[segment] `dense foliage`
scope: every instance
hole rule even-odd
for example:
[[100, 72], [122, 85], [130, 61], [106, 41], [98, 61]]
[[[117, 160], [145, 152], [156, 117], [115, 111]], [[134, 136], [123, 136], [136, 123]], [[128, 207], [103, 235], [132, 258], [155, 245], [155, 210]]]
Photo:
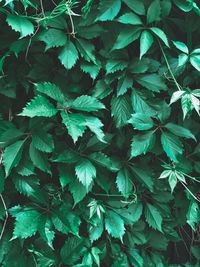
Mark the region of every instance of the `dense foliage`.
[[200, 7], [196, 0], [90, 0], [86, 1], [62, 0], [0, 0], [0, 156], [0, 218], [1, 222], [0, 235], [0, 261], [2, 267], [41, 267], [82, 266], [125, 267], [200, 266], [200, 237], [199, 184], [200, 180], [199, 107], [200, 89], [198, 89], [200, 77]]

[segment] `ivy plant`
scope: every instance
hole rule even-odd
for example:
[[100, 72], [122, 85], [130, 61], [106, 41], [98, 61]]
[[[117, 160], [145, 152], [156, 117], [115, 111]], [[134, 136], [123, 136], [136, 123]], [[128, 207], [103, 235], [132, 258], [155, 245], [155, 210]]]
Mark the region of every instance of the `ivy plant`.
[[159, 267], [200, 266], [200, 190], [200, 146], [199, 141], [200, 91], [199, 87], [200, 71], [200, 4], [194, 0], [50, 0], [0, 0], [0, 184], [0, 265], [4, 267], [87, 267], [99, 266], [118, 267]]

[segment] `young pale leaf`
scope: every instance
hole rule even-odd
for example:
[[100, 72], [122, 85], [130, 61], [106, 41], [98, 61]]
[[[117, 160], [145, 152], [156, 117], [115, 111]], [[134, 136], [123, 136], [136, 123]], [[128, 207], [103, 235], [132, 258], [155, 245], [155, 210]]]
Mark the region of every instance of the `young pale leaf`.
[[142, 1], [138, 0], [133, 0], [135, 1], [129, 0], [122, 0], [130, 9], [139, 15], [143, 15], [145, 14], [145, 10], [144, 3]]
[[74, 100], [71, 106], [72, 109], [83, 111], [89, 112], [93, 111], [97, 111], [105, 108], [104, 104], [102, 103], [94, 97], [86, 95], [82, 95]]
[[190, 53], [189, 52], [188, 48], [183, 42], [177, 41], [173, 41], [173, 43], [177, 49], [181, 51], [186, 54]]
[[70, 41], [68, 41], [65, 46], [60, 53], [58, 57], [62, 65], [67, 69], [71, 69], [76, 63], [79, 57], [78, 56], [78, 52], [76, 48], [72, 42]]
[[82, 136], [86, 129], [86, 124], [85, 119], [82, 114], [72, 114], [64, 112], [61, 112], [62, 121], [65, 125], [67, 129], [69, 134], [72, 138], [75, 144], [77, 142], [78, 138]]
[[107, 0], [106, 2], [102, 0], [100, 2], [98, 15], [96, 21], [105, 21], [112, 20], [116, 17], [120, 10], [121, 6], [121, 0]]
[[3, 154], [3, 163], [5, 167], [6, 177], [10, 174], [11, 170], [18, 165], [19, 161], [21, 160], [24, 143], [24, 139], [23, 141], [18, 141], [11, 145], [7, 147], [6, 148]]
[[64, 96], [64, 95], [60, 89], [59, 87], [52, 83], [48, 82], [43, 82], [45, 83], [37, 83], [35, 84], [37, 91], [48, 96], [53, 99], [59, 102], [64, 102], [65, 97]]
[[139, 16], [133, 13], [134, 12], [128, 12], [130, 13], [126, 13], [118, 18], [117, 21], [119, 21], [121, 23], [125, 24], [138, 25], [142, 25], [142, 21]]
[[165, 152], [169, 158], [173, 161], [178, 162], [178, 161], [177, 157], [183, 153], [182, 143], [180, 141], [175, 135], [165, 132], [162, 132], [161, 136], [161, 140], [162, 146]]
[[192, 104], [190, 94], [189, 94], [185, 92], [185, 93], [181, 98], [181, 103], [183, 114], [183, 119], [185, 119], [185, 118], [188, 113], [189, 112], [191, 111], [193, 107], [192, 108]]
[[154, 0], [149, 7], [147, 11], [147, 24], [149, 24], [156, 21], [160, 19], [161, 10], [160, 5], [160, 1], [158, 0]]
[[145, 216], [146, 220], [150, 227], [154, 228], [154, 229], [159, 231], [162, 232], [162, 222], [163, 220], [161, 215], [157, 209], [152, 205], [148, 203], [147, 203], [145, 207]]
[[187, 91], [177, 91], [173, 93], [171, 98], [170, 101], [170, 106], [173, 102], [174, 103], [182, 97], [186, 92]]
[[140, 60], [144, 54], [146, 54], [152, 45], [154, 40], [152, 35], [149, 31], [145, 30], [144, 30], [141, 35], [140, 40]]
[[9, 26], [15, 31], [20, 33], [20, 38], [22, 38], [29, 35], [33, 34], [34, 30], [34, 26], [33, 25], [27, 18], [17, 15], [8, 14], [6, 20]]
[[174, 172], [171, 171], [170, 176], [169, 174], [168, 182], [170, 186], [171, 190], [171, 193], [173, 193], [174, 189], [176, 186], [178, 181], [176, 176]]
[[131, 118], [127, 121], [133, 125], [134, 129], [141, 130], [146, 130], [151, 129], [154, 125], [153, 121], [150, 117], [145, 114], [141, 113], [136, 113], [131, 116]]
[[81, 160], [81, 161], [77, 166], [76, 164], [75, 171], [77, 176], [79, 180], [86, 188], [88, 190], [89, 187], [92, 182], [96, 176], [96, 169], [92, 163], [88, 160], [84, 159], [85, 160]]
[[154, 131], [150, 131], [143, 134], [139, 134], [134, 136], [132, 140], [131, 147], [131, 157], [135, 157], [141, 155], [141, 154], [145, 154], [154, 146], [155, 140], [155, 136]]
[[116, 125], [117, 128], [119, 128], [125, 125], [130, 117], [132, 112], [132, 109], [129, 96], [128, 95], [124, 95], [124, 96], [115, 97], [112, 99], [111, 106], [111, 111], [112, 115], [114, 118]]
[[151, 27], [150, 30], [161, 40], [162, 40], [167, 47], [170, 47], [169, 44], [166, 34], [159, 28], [155, 27]]
[[190, 130], [181, 126], [177, 125], [173, 123], [168, 123], [165, 125], [165, 129], [166, 127], [169, 131], [177, 136], [184, 137], [190, 139], [190, 138], [196, 140], [195, 136], [194, 136]]
[[116, 238], [120, 238], [122, 241], [122, 238], [125, 233], [124, 221], [123, 220], [118, 214], [113, 211], [109, 210], [111, 211], [107, 211], [105, 215], [105, 227], [108, 233], [109, 234], [113, 237]]
[[131, 193], [133, 186], [131, 180], [131, 176], [129, 172], [126, 168], [124, 168], [120, 170], [117, 175], [116, 182], [119, 192], [121, 192], [124, 197], [128, 197]]
[[39, 95], [37, 96], [29, 102], [23, 110], [19, 115], [22, 116], [32, 117], [31, 118], [38, 116], [39, 117], [50, 117], [54, 116], [57, 112], [57, 110], [49, 101], [49, 100], [42, 96]]
[[199, 54], [195, 55], [196, 54], [192, 55], [191, 54], [189, 61], [190, 59], [190, 62], [195, 69], [199, 71], [200, 71], [200, 54], [198, 55]]

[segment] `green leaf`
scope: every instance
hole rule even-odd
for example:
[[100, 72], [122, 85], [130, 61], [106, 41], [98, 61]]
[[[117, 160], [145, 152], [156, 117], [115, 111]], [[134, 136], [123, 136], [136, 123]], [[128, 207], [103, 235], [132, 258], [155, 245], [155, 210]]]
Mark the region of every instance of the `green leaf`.
[[154, 228], [154, 229], [159, 231], [162, 232], [162, 222], [163, 220], [161, 215], [159, 211], [152, 205], [148, 203], [147, 203], [145, 207], [145, 216], [146, 220], [150, 227]]
[[190, 62], [195, 69], [199, 71], [200, 71], [200, 55], [194, 55], [196, 54], [192, 55], [191, 54], [189, 61], [190, 59]]
[[122, 219], [118, 214], [113, 211], [109, 210], [111, 211], [107, 211], [105, 215], [105, 227], [107, 231], [112, 237], [121, 239], [122, 241], [123, 236], [125, 233], [124, 221]]
[[176, 186], [178, 181], [176, 176], [174, 172], [171, 171], [171, 172], [168, 179], [169, 184], [171, 189], [171, 193], [173, 193], [174, 189]]
[[111, 106], [111, 113], [114, 118], [116, 125], [117, 128], [119, 128], [125, 125], [130, 117], [132, 112], [132, 109], [129, 96], [128, 95], [124, 95], [124, 96], [115, 97], [112, 99]]
[[164, 44], [168, 47], [170, 47], [169, 44], [166, 34], [159, 28], [155, 27], [151, 27], [150, 29], [160, 40], [164, 42]]
[[191, 201], [189, 208], [187, 212], [187, 222], [195, 232], [196, 228], [196, 224], [200, 223], [199, 222], [200, 216], [199, 208], [197, 203], [193, 201]]
[[190, 53], [189, 52], [188, 48], [183, 42], [177, 41], [173, 41], [173, 43], [177, 49], [181, 51], [186, 54]]
[[81, 201], [82, 200], [83, 200], [86, 195], [92, 188], [92, 183], [89, 188], [88, 190], [82, 183], [81, 183], [77, 180], [76, 180], [71, 183], [70, 182], [69, 189], [69, 190], [73, 196], [74, 201], [74, 205], [75, 205]]
[[37, 83], [35, 84], [37, 91], [48, 96], [53, 99], [59, 102], [64, 102], [65, 97], [64, 96], [64, 95], [60, 89], [59, 87], [52, 83], [48, 82], [43, 82], [45, 83]]
[[1, 166], [0, 167], [0, 193], [1, 195], [4, 190], [4, 180], [5, 182], [4, 172]]
[[129, 0], [122, 0], [130, 9], [139, 15], [143, 15], [145, 14], [145, 10], [144, 3], [139, 0], [133, 0], [135, 1]]
[[22, 38], [26, 36], [30, 35], [34, 33], [34, 27], [33, 25], [27, 18], [17, 15], [8, 14], [6, 20], [9, 26], [15, 31], [20, 33], [20, 38]]
[[105, 142], [104, 137], [105, 135], [101, 128], [103, 127], [103, 123], [96, 117], [90, 116], [84, 116], [85, 120], [85, 124], [90, 130], [90, 131], [94, 133], [99, 141], [104, 142]]
[[142, 25], [142, 21], [139, 16], [133, 13], [134, 12], [129, 12], [127, 13], [126, 13], [118, 18], [117, 21], [119, 21], [121, 23], [125, 24], [138, 25]]
[[143, 134], [134, 135], [132, 140], [131, 147], [131, 157], [135, 157], [141, 155], [141, 154], [145, 154], [149, 151], [151, 150], [154, 145], [155, 141], [155, 136], [154, 131], [149, 131]]
[[94, 97], [86, 95], [82, 95], [74, 100], [71, 106], [72, 109], [83, 111], [89, 112], [93, 111], [97, 111], [105, 108], [104, 104], [102, 103]]
[[118, 173], [116, 178], [116, 182], [119, 192], [121, 192], [124, 197], [129, 197], [129, 195], [130, 195], [132, 191], [133, 185], [132, 186], [131, 176], [129, 172], [126, 168], [121, 169]]
[[71, 69], [76, 63], [78, 59], [79, 58], [77, 49], [71, 41], [68, 41], [65, 46], [60, 53], [58, 57], [62, 65], [67, 69]]
[[112, 49], [112, 50], [125, 48], [127, 46], [139, 38], [141, 32], [141, 28], [136, 27], [136, 28], [131, 27], [127, 27], [122, 30], [117, 37], [117, 38]]
[[113, 73], [117, 71], [121, 71], [125, 69], [128, 65], [128, 62], [127, 62], [123, 60], [111, 60], [107, 62], [106, 67], [106, 74], [108, 74]]
[[103, 224], [103, 220], [97, 216], [98, 217], [93, 218], [92, 223], [89, 227], [89, 235], [91, 242], [93, 242], [97, 240], [101, 237], [102, 234], [104, 229]]
[[20, 160], [21, 160], [23, 150], [24, 142], [26, 141], [22, 140], [24, 141], [18, 141], [11, 145], [7, 147], [6, 148], [3, 154], [3, 163], [5, 167], [6, 177], [9, 176], [10, 173], [12, 169], [18, 165]]
[[154, 0], [149, 7], [147, 11], [147, 24], [149, 24], [156, 21], [160, 19], [161, 10], [160, 5], [160, 1], [158, 0]]
[[69, 237], [65, 243], [61, 250], [61, 257], [64, 263], [72, 266], [76, 261], [80, 259], [81, 255], [82, 257], [86, 251], [86, 247], [84, 245], [84, 238], [73, 237]]
[[137, 78], [136, 79], [137, 82], [149, 90], [153, 91], [154, 92], [160, 92], [160, 90], [166, 90], [167, 88], [167, 87], [162, 78], [157, 74], [144, 74], [146, 75], [142, 75]]
[[62, 121], [65, 125], [67, 129], [69, 134], [72, 138], [75, 144], [77, 142], [78, 138], [82, 136], [86, 129], [86, 125], [85, 118], [80, 114], [72, 114], [64, 112], [61, 112]]
[[47, 156], [34, 147], [33, 143], [31, 143], [29, 149], [29, 153], [31, 160], [36, 167], [45, 172], [49, 174], [51, 174], [50, 165], [48, 161]]
[[80, 67], [82, 71], [90, 75], [90, 77], [94, 80], [96, 79], [100, 71], [101, 67], [93, 64], [84, 62], [85, 63], [82, 63]]
[[142, 113], [136, 113], [132, 115], [128, 122], [132, 124], [134, 128], [134, 129], [141, 130], [146, 130], [151, 129], [154, 125], [153, 120], [148, 116]]
[[78, 38], [76, 44], [77, 48], [79, 51], [81, 55], [86, 61], [90, 62], [92, 61], [95, 65], [96, 63], [96, 59], [94, 55], [94, 52], [95, 48], [93, 44], [90, 44], [92, 43], [87, 41], [83, 39]]
[[177, 157], [183, 153], [182, 145], [179, 139], [174, 135], [166, 132], [162, 132], [161, 136], [161, 140], [162, 146], [164, 150], [167, 155], [171, 160], [176, 162], [178, 161]]
[[173, 102], [174, 103], [182, 97], [186, 92], [187, 91], [183, 91], [179, 90], [181, 91], [177, 91], [173, 93], [171, 98], [170, 101], [170, 106]]
[[48, 29], [48, 30], [41, 33], [38, 38], [41, 41], [45, 42], [46, 45], [45, 50], [46, 51], [51, 48], [57, 47], [64, 46], [67, 41], [67, 37], [66, 35], [63, 31], [56, 29]]
[[140, 40], [140, 59], [141, 59], [143, 55], [147, 53], [147, 52], [150, 48], [152, 45], [154, 40], [152, 34], [148, 31], [144, 30], [141, 35]]
[[120, 10], [121, 6], [121, 0], [108, 0], [105, 2], [101, 0], [100, 2], [98, 14], [96, 21], [104, 21], [113, 20], [117, 15]]
[[51, 229], [52, 227], [52, 222], [45, 216], [41, 216], [40, 223], [38, 229], [39, 232], [42, 239], [53, 249], [53, 241], [55, 237], [55, 232]]
[[54, 144], [52, 135], [51, 135], [47, 133], [42, 131], [37, 130], [32, 133], [32, 143], [35, 148], [43, 152], [49, 153], [53, 152], [54, 148]]
[[169, 131], [177, 136], [184, 137], [190, 139], [190, 138], [196, 140], [195, 136], [194, 136], [190, 130], [181, 126], [177, 125], [173, 123], [168, 123], [165, 125], [165, 129], [166, 127]]
[[107, 168], [108, 169], [114, 172], [118, 171], [119, 169], [119, 168], [115, 162], [105, 154], [101, 152], [95, 152], [91, 154], [90, 153], [89, 158], [92, 160], [96, 163]]
[[57, 112], [57, 109], [44, 97], [39, 95], [37, 96], [29, 102], [23, 110], [22, 113], [18, 114], [21, 116], [26, 116], [32, 118], [37, 116], [40, 117], [50, 117], [54, 116]]
[[88, 189], [90, 185], [96, 176], [96, 169], [92, 163], [88, 160], [84, 159], [85, 160], [81, 160], [81, 161], [77, 166], [76, 164], [75, 171], [77, 176], [80, 182]]
[[13, 238], [27, 238], [32, 236], [35, 235], [38, 229], [38, 226], [40, 222], [40, 216], [41, 216], [39, 212], [30, 208], [21, 208], [18, 206], [11, 208], [10, 210], [12, 217], [13, 215], [12, 214], [15, 209], [17, 209], [17, 213], [13, 216], [16, 217], [15, 225], [13, 233]]
[[183, 53], [181, 53], [178, 57], [178, 66], [180, 67], [186, 64], [187, 63], [189, 58], [188, 55], [187, 55]]
[[121, 95], [124, 95], [127, 91], [128, 89], [132, 87], [133, 81], [134, 80], [130, 77], [126, 75], [125, 76], [121, 78], [118, 82], [117, 89], [117, 97]]

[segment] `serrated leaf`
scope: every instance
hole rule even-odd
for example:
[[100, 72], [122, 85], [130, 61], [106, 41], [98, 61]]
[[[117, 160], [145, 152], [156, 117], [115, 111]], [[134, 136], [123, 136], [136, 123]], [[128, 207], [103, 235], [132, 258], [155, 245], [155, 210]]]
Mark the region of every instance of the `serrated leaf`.
[[128, 197], [131, 193], [133, 187], [131, 179], [131, 176], [129, 172], [126, 168], [124, 168], [120, 170], [117, 174], [116, 181], [117, 187], [119, 191], [120, 192], [121, 192], [124, 197]]
[[170, 106], [173, 102], [174, 103], [182, 97], [186, 92], [187, 91], [177, 91], [173, 93], [171, 98], [170, 101]]
[[139, 15], [143, 15], [145, 14], [145, 10], [144, 3], [139, 0], [133, 0], [135, 1], [129, 0], [123, 0], [124, 3], [133, 11]]
[[161, 12], [160, 3], [160, 1], [158, 0], [154, 0], [150, 5], [147, 11], [147, 24], [149, 24], [158, 20], [159, 20]]
[[144, 30], [141, 35], [140, 40], [140, 60], [144, 54], [146, 54], [151, 47], [154, 41], [152, 34], [148, 31]]
[[114, 118], [116, 125], [117, 128], [119, 128], [125, 125], [130, 117], [132, 112], [132, 109], [129, 96], [127, 95], [122, 95], [124, 96], [115, 97], [112, 99], [111, 106], [111, 113]]
[[176, 136], [183, 137], [190, 139], [190, 138], [196, 140], [195, 136], [194, 136], [190, 130], [179, 125], [177, 125], [173, 123], [168, 123], [165, 125], [165, 129], [166, 128], [172, 133], [176, 135]]
[[123, 60], [117, 60], [113, 59], [112, 61], [112, 59], [108, 61], [106, 65], [106, 74], [108, 74], [113, 73], [117, 71], [121, 71], [125, 69], [128, 65], [128, 62]]
[[123, 220], [118, 214], [113, 211], [107, 211], [105, 215], [105, 227], [107, 231], [112, 237], [121, 239], [122, 241], [123, 236], [125, 233], [124, 221]]
[[141, 130], [147, 130], [152, 128], [154, 124], [152, 119], [148, 116], [142, 113], [134, 113], [136, 114], [132, 114], [131, 118], [127, 121], [133, 125], [134, 129]]
[[96, 163], [97, 163], [102, 166], [103, 166], [112, 171], [115, 172], [119, 170], [119, 168], [112, 159], [103, 153], [101, 152], [96, 152], [91, 154], [90, 153], [89, 158], [92, 160]]
[[159, 28], [155, 27], [151, 27], [150, 29], [160, 40], [164, 42], [164, 44], [168, 47], [170, 47], [169, 44], [166, 34]]
[[117, 38], [112, 49], [112, 50], [125, 48], [127, 46], [139, 38], [141, 32], [141, 28], [138, 28], [138, 27], [134, 29], [131, 27], [132, 28], [126, 27], [128, 28], [123, 29], [123, 31], [121, 31], [117, 37]]
[[62, 121], [65, 125], [67, 129], [69, 134], [72, 138], [75, 144], [77, 142], [78, 138], [82, 136], [86, 129], [85, 120], [85, 118], [80, 114], [72, 114], [64, 112], [61, 112]]
[[18, 115], [22, 116], [26, 116], [32, 118], [37, 116], [40, 117], [50, 117], [54, 116], [57, 112], [57, 110], [49, 101], [49, 100], [42, 96], [38, 95], [28, 103], [21, 113]]
[[45, 132], [41, 131], [34, 131], [32, 134], [32, 143], [35, 148], [43, 152], [50, 153], [54, 150], [54, 144], [52, 135], [49, 134]]
[[124, 95], [127, 91], [128, 89], [132, 87], [133, 81], [133, 79], [127, 75], [125, 75], [125, 76], [121, 78], [118, 82], [117, 89], [117, 97], [121, 95]]
[[41, 216], [40, 221], [38, 228], [38, 230], [42, 239], [53, 249], [53, 243], [55, 236], [55, 232], [51, 229], [52, 227], [52, 222], [45, 216]]
[[182, 145], [179, 139], [174, 135], [166, 132], [162, 132], [161, 136], [161, 140], [162, 146], [164, 150], [167, 155], [171, 160], [176, 162], [178, 161], [177, 157], [183, 153]]
[[155, 140], [155, 136], [154, 131], [149, 131], [143, 134], [134, 135], [132, 140], [131, 147], [131, 157], [135, 157], [141, 155], [141, 154], [145, 154], [149, 151], [150, 151], [153, 146], [154, 146]]
[[89, 112], [93, 111], [97, 111], [105, 108], [104, 104], [99, 101], [99, 100], [94, 97], [86, 95], [81, 95], [81, 96], [76, 98], [72, 103], [71, 108], [77, 110]]
[[89, 235], [91, 242], [93, 242], [99, 239], [101, 236], [103, 232], [103, 222], [102, 218], [99, 218], [98, 216], [96, 217], [92, 220], [92, 224], [89, 227]]
[[21, 159], [23, 150], [24, 143], [24, 139], [23, 141], [18, 141], [11, 145], [7, 147], [6, 148], [3, 154], [3, 163], [5, 167], [6, 177], [8, 176], [13, 168], [16, 167]]
[[56, 47], [64, 46], [67, 41], [67, 36], [63, 31], [56, 29], [51, 29], [51, 28], [46, 31], [42, 32], [39, 36], [39, 40], [45, 42], [46, 46], [45, 50], [47, 51], [47, 50], [51, 48]]
[[133, 13], [134, 12], [128, 12], [130, 13], [126, 13], [118, 18], [117, 21], [124, 24], [138, 25], [142, 25], [142, 21], [139, 16]]
[[161, 215], [157, 209], [158, 208], [156, 208], [152, 205], [148, 203], [147, 203], [145, 207], [145, 216], [146, 220], [150, 227], [154, 228], [154, 229], [159, 231], [162, 232], [162, 222], [163, 220]]
[[77, 48], [79, 51], [81, 55], [85, 60], [89, 62], [94, 62], [92, 63], [96, 64], [96, 59], [94, 55], [95, 48], [93, 44], [90, 42], [86, 40], [78, 38], [76, 44]]
[[29, 35], [33, 34], [34, 30], [34, 26], [33, 25], [27, 18], [17, 15], [8, 14], [6, 20], [9, 26], [15, 31], [20, 33], [20, 38], [22, 38]]
[[187, 212], [187, 222], [195, 232], [196, 226], [196, 224], [199, 223], [200, 214], [198, 204], [196, 202], [192, 201], [191, 202], [189, 208]]
[[178, 181], [176, 176], [174, 172], [171, 171], [171, 172], [168, 179], [169, 184], [171, 189], [171, 193], [173, 193], [174, 189], [176, 186]]
[[100, 2], [98, 16], [96, 20], [97, 21], [104, 21], [113, 20], [120, 10], [121, 6], [121, 0], [107, 0], [106, 2], [102, 1]]
[[80, 182], [88, 189], [92, 182], [96, 176], [96, 169], [92, 163], [88, 160], [84, 159], [85, 160], [81, 160], [81, 161], [77, 166], [76, 164], [75, 171], [77, 176]]
[[81, 182], [79, 182], [76, 178], [76, 180], [69, 184], [69, 190], [73, 196], [74, 201], [74, 205], [75, 205], [80, 202], [80, 201], [84, 199], [84, 198], [87, 194], [92, 188], [92, 182], [89, 188], [88, 190]]
[[146, 75], [142, 75], [137, 78], [136, 79], [137, 82], [149, 90], [153, 91], [154, 92], [160, 92], [160, 90], [166, 90], [167, 88], [166, 84], [165, 84], [163, 79], [162, 78], [162, 77], [157, 74], [144, 74]]
[[84, 116], [86, 123], [85, 121], [85, 125], [90, 129], [90, 131], [94, 133], [99, 141], [104, 142], [105, 142], [104, 137], [105, 135], [101, 128], [103, 127], [103, 123], [96, 117], [90, 116]]
[[62, 65], [67, 69], [71, 69], [76, 63], [78, 59], [79, 58], [77, 49], [71, 41], [68, 41], [60, 53], [58, 57]]
[[40, 220], [40, 213], [37, 211], [27, 207], [18, 212], [17, 213], [15, 216], [16, 218], [15, 225], [13, 233], [13, 237], [16, 238], [27, 238], [32, 236], [36, 234]]
[[189, 59], [191, 64], [192, 64], [192, 65], [196, 70], [200, 71], [200, 55], [194, 55], [196, 54], [192, 55], [191, 55]]
[[89, 74], [90, 77], [94, 80], [96, 79], [100, 71], [101, 67], [90, 63], [82, 63], [80, 67], [82, 71], [88, 74]]
[[51, 174], [50, 164], [49, 163], [46, 155], [38, 150], [38, 148], [37, 150], [31, 142], [29, 149], [29, 155], [31, 160], [36, 167], [45, 172], [49, 174]]
[[38, 92], [42, 93], [59, 102], [64, 102], [65, 97], [64, 96], [64, 95], [60, 89], [59, 87], [52, 83], [48, 82], [43, 82], [45, 83], [36, 83], [35, 85]]

